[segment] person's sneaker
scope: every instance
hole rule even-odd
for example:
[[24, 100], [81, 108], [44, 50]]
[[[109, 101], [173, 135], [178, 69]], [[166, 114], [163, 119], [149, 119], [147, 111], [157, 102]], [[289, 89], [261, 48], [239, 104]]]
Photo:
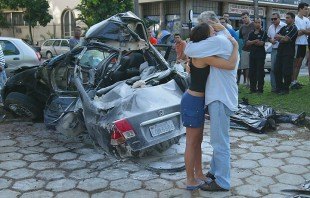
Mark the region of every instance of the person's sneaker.
[[250, 90], [250, 92], [248, 93], [252, 94], [257, 92], [257, 90], [252, 90], [254, 89]]
[[215, 180], [216, 179], [214, 175], [209, 172], [205, 175], [208, 179], [209, 178], [213, 180]]
[[293, 89], [300, 89], [301, 87], [302, 86], [298, 83], [294, 83], [296, 84], [292, 84], [290, 88]]
[[209, 183], [205, 183], [204, 185], [200, 186], [200, 189], [204, 191], [230, 191], [227, 189], [225, 189], [219, 186], [215, 181], [214, 179], [213, 181]]
[[284, 90], [280, 92], [279, 95], [284, 95], [289, 94], [289, 91], [285, 90], [287, 91]]

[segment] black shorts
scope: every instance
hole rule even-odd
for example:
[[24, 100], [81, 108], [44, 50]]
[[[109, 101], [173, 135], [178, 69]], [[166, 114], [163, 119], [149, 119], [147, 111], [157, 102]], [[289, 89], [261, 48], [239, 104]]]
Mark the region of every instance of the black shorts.
[[304, 58], [306, 54], [306, 45], [296, 45], [295, 56], [295, 58]]

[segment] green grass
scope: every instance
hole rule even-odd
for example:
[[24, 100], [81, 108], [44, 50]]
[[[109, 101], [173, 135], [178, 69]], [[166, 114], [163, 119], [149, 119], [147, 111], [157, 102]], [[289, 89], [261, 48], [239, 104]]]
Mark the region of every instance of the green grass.
[[272, 107], [277, 111], [284, 112], [297, 113], [306, 112], [308, 117], [310, 114], [310, 87], [309, 76], [299, 77], [298, 80], [300, 83], [304, 85], [301, 89], [295, 90], [290, 90], [290, 93], [285, 95], [279, 95], [271, 92], [270, 82], [265, 82], [264, 89], [264, 93], [259, 95], [260, 94], [250, 94], [248, 89], [243, 85], [239, 85], [239, 102], [243, 97], [248, 99], [250, 104], [257, 105], [263, 104], [268, 105]]

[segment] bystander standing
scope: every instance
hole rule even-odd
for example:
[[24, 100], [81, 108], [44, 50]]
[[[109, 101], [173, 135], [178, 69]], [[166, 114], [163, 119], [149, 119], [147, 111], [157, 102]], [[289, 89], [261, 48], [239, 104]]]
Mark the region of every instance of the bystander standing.
[[275, 66], [275, 76], [277, 89], [277, 93], [282, 94], [288, 94], [289, 92], [289, 87], [291, 82], [291, 78], [293, 71], [293, 66], [295, 50], [295, 43], [298, 33], [297, 27], [295, 26], [294, 22], [295, 18], [295, 14], [288, 12], [286, 16], [286, 21], [287, 25], [281, 28], [278, 34], [275, 35], [275, 38], [279, 43]]
[[274, 39], [275, 35], [279, 32], [281, 28], [285, 26], [286, 24], [280, 20], [280, 15], [277, 13], [273, 13], [272, 16], [271, 20], [272, 24], [270, 26], [268, 30], [268, 35], [270, 43], [272, 43], [271, 60], [271, 69], [270, 74], [271, 90], [272, 92], [276, 92], [276, 88], [275, 73], [275, 62], [277, 54], [277, 50], [279, 45], [279, 42], [278, 41]]
[[151, 28], [152, 27], [148, 28], [148, 30], [149, 42], [153, 45], [157, 45], [158, 41], [157, 40], [154, 36], [154, 34]]
[[185, 68], [185, 64], [187, 61], [187, 57], [184, 52], [186, 46], [186, 42], [182, 40], [181, 36], [179, 36], [181, 35], [177, 33], [175, 34], [174, 35], [175, 45], [176, 55], [177, 53], [176, 62], [178, 64], [182, 64], [183, 68]]
[[225, 13], [224, 12], [223, 17], [226, 21], [227, 22], [227, 26], [229, 29], [233, 29], [232, 24], [231, 26], [231, 22], [229, 18], [229, 16], [230, 18], [229, 13]]
[[249, 73], [250, 79], [250, 92], [253, 93], [257, 92], [258, 93], [263, 93], [264, 81], [264, 76], [265, 76], [264, 72], [265, 58], [266, 58], [265, 43], [267, 40], [267, 35], [266, 31], [262, 30], [261, 23], [261, 19], [257, 17], [254, 21], [255, 31], [251, 32], [248, 39], [247, 43], [250, 47], [250, 69]]
[[298, 77], [301, 65], [306, 53], [306, 48], [308, 44], [307, 35], [310, 35], [310, 22], [308, 18], [307, 18], [309, 13], [308, 8], [308, 4], [306, 3], [300, 3], [298, 6], [298, 14], [295, 18], [295, 24], [298, 30], [298, 36], [296, 40], [296, 46], [295, 59], [293, 71], [291, 89], [296, 89], [301, 88], [300, 84], [297, 81], [297, 77]]
[[239, 34], [239, 38], [243, 39], [244, 43], [243, 41], [244, 45], [239, 47], [243, 48], [242, 49], [241, 56], [241, 62], [240, 67], [238, 71], [237, 83], [239, 83], [241, 74], [243, 73], [244, 79], [244, 83], [246, 83], [249, 87], [249, 74], [248, 76], [249, 70], [249, 54], [250, 56], [249, 48], [246, 44], [250, 32], [254, 31], [254, 24], [255, 23], [251, 22], [250, 17], [248, 12], [243, 12], [241, 15], [243, 23], [244, 24], [240, 27]]
[[71, 50], [80, 42], [81, 32], [81, 28], [80, 26], [76, 26], [74, 32], [74, 37], [70, 38], [69, 42], [70, 50]]
[[238, 41], [239, 37], [237, 35], [236, 31], [228, 26], [230, 24], [228, 24], [226, 19], [223, 17], [220, 18], [220, 23], [227, 29], [232, 37], [237, 41]]

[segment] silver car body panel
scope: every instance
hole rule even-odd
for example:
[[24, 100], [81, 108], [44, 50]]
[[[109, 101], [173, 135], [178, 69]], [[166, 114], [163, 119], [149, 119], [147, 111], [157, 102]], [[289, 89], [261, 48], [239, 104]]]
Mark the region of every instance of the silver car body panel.
[[[18, 49], [19, 53], [14, 55], [6, 55], [4, 56], [7, 66], [6, 71], [8, 76], [10, 76], [10, 72], [14, 70], [18, 69], [22, 67], [26, 67], [37, 66], [41, 64], [33, 48], [30, 47], [30, 46], [20, 39], [8, 37], [0, 37], [0, 43], [1, 45], [5, 45], [6, 41], [11, 43]], [[6, 48], [4, 47], [6, 46], [2, 46], [3, 51]]]
[[[103, 96], [92, 99], [84, 94], [84, 96], [88, 98], [82, 98], [82, 103], [85, 123], [87, 130], [91, 137], [93, 137], [101, 147], [108, 149], [109, 142], [113, 126], [113, 122], [122, 119], [126, 119], [132, 126], [136, 136], [125, 141], [129, 145], [132, 151], [136, 151], [148, 148], [162, 142], [184, 134], [185, 131], [181, 123], [180, 108], [180, 101], [183, 93], [179, 88], [175, 81], [172, 80], [167, 83], [155, 86], [150, 86], [137, 88], [133, 88], [124, 82], [119, 84]], [[166, 129], [161, 129], [163, 124], [169, 128]]]

